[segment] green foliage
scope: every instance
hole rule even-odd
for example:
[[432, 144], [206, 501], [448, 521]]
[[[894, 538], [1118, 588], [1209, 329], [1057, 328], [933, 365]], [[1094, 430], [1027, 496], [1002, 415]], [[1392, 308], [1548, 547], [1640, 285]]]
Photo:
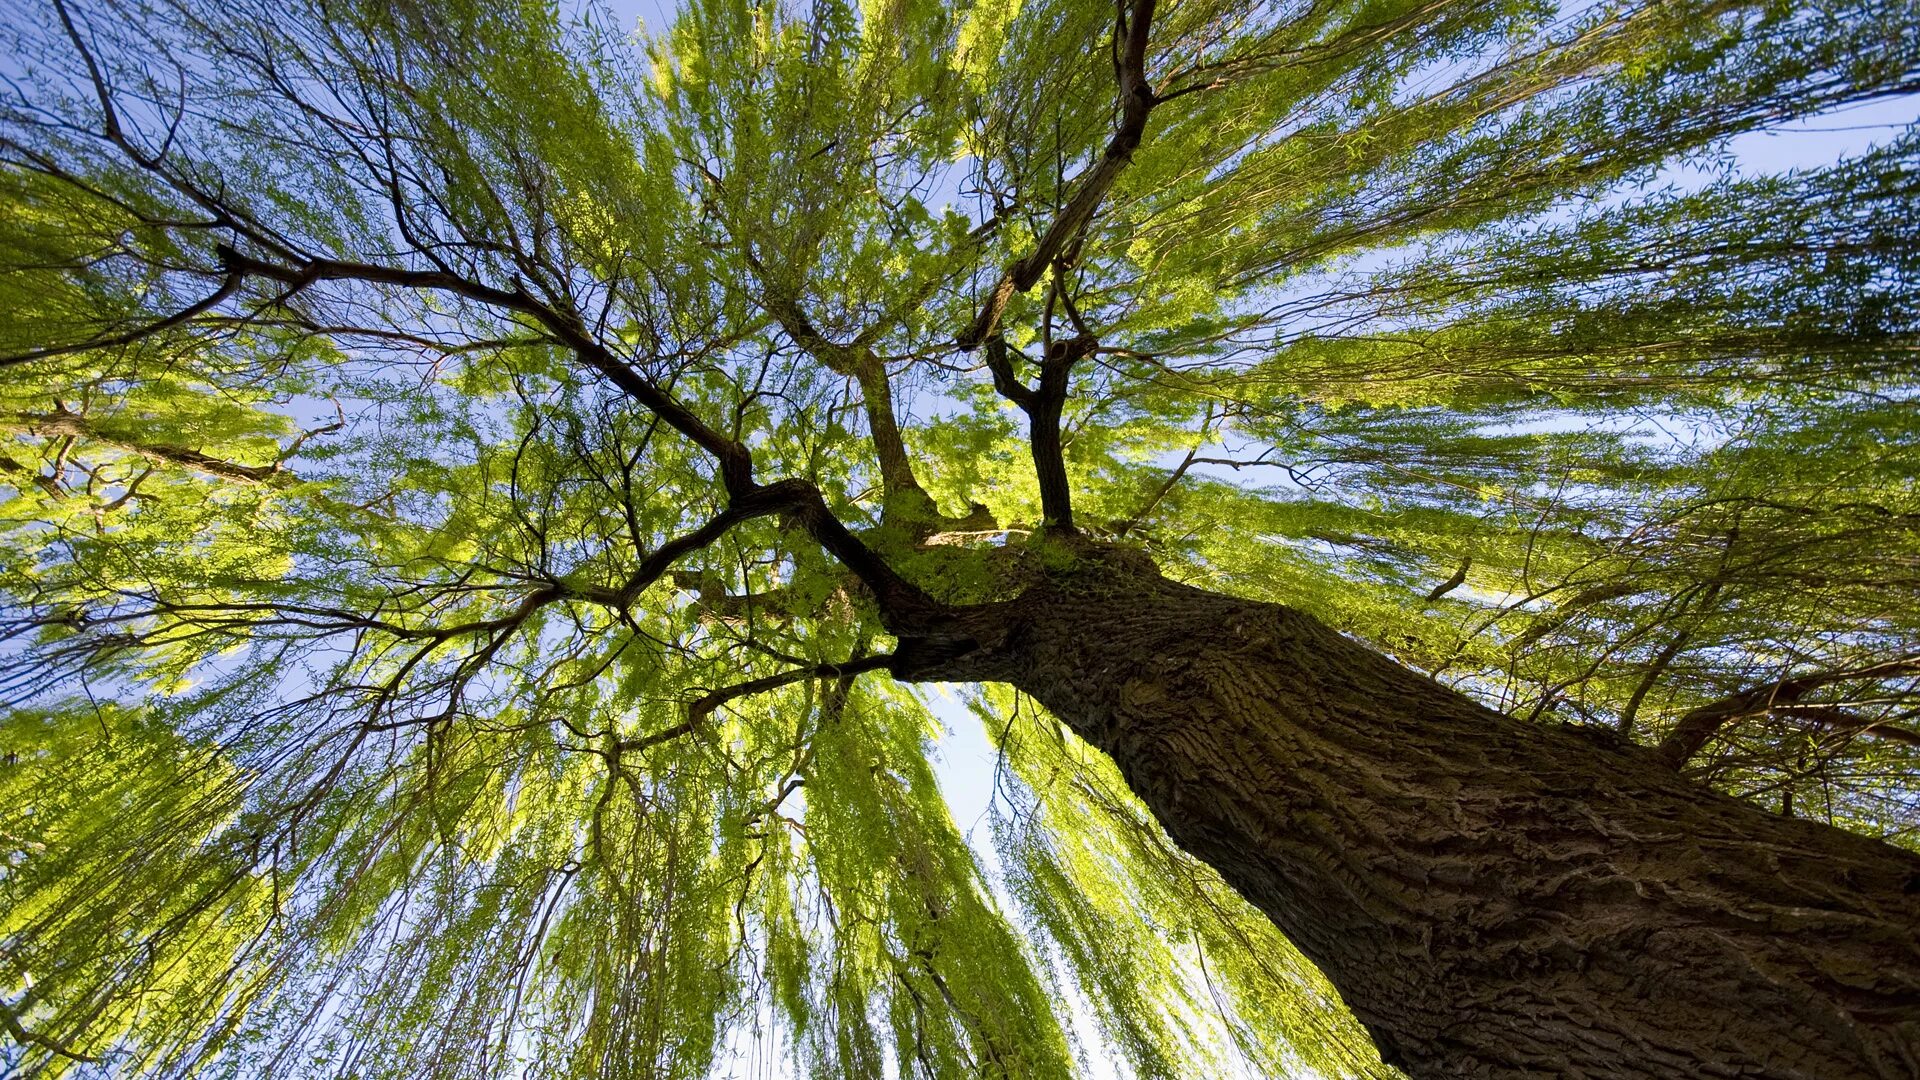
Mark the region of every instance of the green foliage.
[[[776, 1052], [809, 1076], [1076, 1076], [1089, 1022], [1136, 1075], [1390, 1076], [1326, 983], [1268, 922], [1169, 841], [1103, 758], [999, 686], [972, 698], [998, 749], [991, 858], [961, 835], [934, 777], [939, 718], [880, 667], [912, 589], [947, 607], [1007, 601], [1034, 578], [1076, 572], [1088, 541], [1144, 550], [1169, 577], [1301, 608], [1438, 679], [1539, 722], [1603, 725], [1650, 745], [1736, 700], [1686, 768], [1723, 789], [1910, 845], [1920, 833], [1920, 452], [1912, 358], [1920, 338], [1920, 135], [1911, 128], [1830, 166], [1759, 176], [1727, 163], [1729, 139], [1920, 89], [1920, 7], [1894, 2], [1183, 2], [1123, 9], [1151, 26], [1139, 76], [1156, 97], [1136, 148], [1117, 143], [1127, 65], [1113, 6], [1070, 0], [691, 1], [653, 37], [543, 2], [29, 3], [0, 26], [0, 431], [0, 997], [9, 1075], [709, 1076]], [[1079, 536], [1048, 520], [1029, 404], [1059, 371], [1061, 454]], [[998, 288], [1104, 174], [1111, 180], [1023, 287]], [[998, 294], [1005, 306], [979, 349], [954, 346]], [[763, 506], [784, 480], [820, 497]]]

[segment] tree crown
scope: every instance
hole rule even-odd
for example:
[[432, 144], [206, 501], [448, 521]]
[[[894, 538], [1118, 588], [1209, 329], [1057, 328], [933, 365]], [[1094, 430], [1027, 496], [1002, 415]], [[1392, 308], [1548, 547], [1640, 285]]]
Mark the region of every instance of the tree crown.
[[1920, 9], [1881, 1], [1552, 3], [1458, 0], [893, 3], [693, 1], [658, 35], [545, 4], [146, 1], [101, 8], [58, 0], [7, 19], [0, 124], [0, 425], [7, 766], [0, 770], [0, 1014], [30, 1072], [706, 1075], [757, 1028], [817, 1075], [1072, 1075], [1081, 1049], [1054, 1003], [1072, 995], [1139, 1075], [1386, 1073], [1320, 976], [1256, 913], [1166, 839], [1105, 760], [1012, 693], [986, 686], [972, 698], [997, 747], [990, 874], [948, 814], [929, 757], [941, 724], [910, 684], [952, 640], [955, 614], [1125, 561], [1207, 588], [1293, 605], [1507, 711], [1645, 745], [1720, 788], [1904, 842], [1912, 837], [1920, 545], [1913, 408], [1920, 138], [1910, 130], [1827, 168], [1671, 182], [1675, 163], [1711, 164], [1733, 136], [1917, 89]]

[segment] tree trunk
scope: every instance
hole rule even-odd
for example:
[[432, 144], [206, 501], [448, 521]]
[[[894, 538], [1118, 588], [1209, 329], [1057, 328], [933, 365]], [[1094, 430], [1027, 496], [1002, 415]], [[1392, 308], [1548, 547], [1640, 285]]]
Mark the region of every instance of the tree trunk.
[[1920, 856], [1821, 824], [1779, 817], [1680, 779], [1653, 752], [1574, 729], [1518, 721], [1487, 709], [1288, 608], [1197, 591], [1146, 573], [1101, 574], [1070, 587], [1050, 583], [968, 618], [975, 651], [901, 671], [903, 677], [1007, 681], [1033, 696], [1114, 761], [1171, 836], [1263, 911], [1323, 970], [1376, 1039], [1384, 1059], [1417, 1077], [1920, 1077]]

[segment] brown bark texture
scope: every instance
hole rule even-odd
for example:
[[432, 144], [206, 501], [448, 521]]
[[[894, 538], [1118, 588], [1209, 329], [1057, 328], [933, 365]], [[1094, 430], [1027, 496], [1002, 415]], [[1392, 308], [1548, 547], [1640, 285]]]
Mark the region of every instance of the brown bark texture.
[[1520, 721], [1489, 710], [1292, 609], [1196, 590], [1139, 571], [1037, 586], [1013, 602], [976, 610], [965, 619], [973, 648], [933, 650], [896, 673], [908, 678], [1006, 681], [1030, 694], [1113, 760], [1172, 837], [1262, 909], [1327, 975], [1375, 1038], [1384, 1059], [1416, 1077], [1756, 1077], [1819, 1080], [1920, 1077], [1920, 856], [1816, 822], [1777, 816], [1679, 778], [1654, 752], [1594, 732]]

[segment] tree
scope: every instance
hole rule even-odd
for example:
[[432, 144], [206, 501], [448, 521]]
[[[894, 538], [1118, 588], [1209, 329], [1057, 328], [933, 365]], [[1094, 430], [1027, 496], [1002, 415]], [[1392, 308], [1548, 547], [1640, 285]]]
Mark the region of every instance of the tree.
[[[705, 1075], [751, 1030], [819, 1076], [1072, 1075], [1074, 996], [1141, 1076], [1268, 1075], [1899, 1077], [1920, 1071], [1920, 873], [1912, 779], [1920, 737], [1920, 500], [1912, 359], [1920, 327], [1920, 135], [1911, 130], [1825, 168], [1755, 175], [1721, 157], [1734, 136], [1920, 90], [1920, 8], [1871, 0], [1556, 4], [1441, 1], [787, 4], [693, 0], [662, 36], [539, 3], [56, 1], [7, 18], [0, 343], [7, 722], [0, 785], [0, 1014], [24, 1074]], [[949, 816], [933, 776], [925, 681], [965, 682], [1001, 753], [993, 825], [1001, 893]]]

